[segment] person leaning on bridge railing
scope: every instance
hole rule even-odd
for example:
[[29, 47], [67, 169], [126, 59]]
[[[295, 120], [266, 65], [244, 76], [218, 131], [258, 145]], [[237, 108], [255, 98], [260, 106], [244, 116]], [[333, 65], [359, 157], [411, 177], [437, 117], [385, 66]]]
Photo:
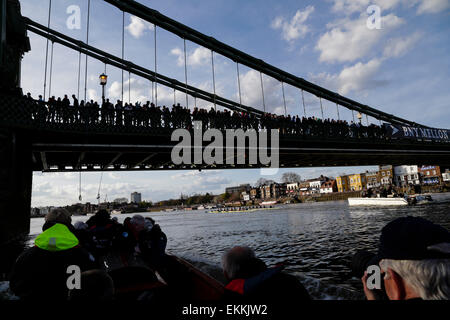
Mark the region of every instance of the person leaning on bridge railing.
[[245, 112], [230, 112], [229, 110], [217, 111], [212, 108], [208, 110], [196, 107], [193, 111], [179, 104], [173, 105], [171, 109], [165, 106], [159, 107], [148, 101], [145, 105], [127, 103], [123, 104], [119, 99], [114, 106], [107, 98], [100, 107], [94, 99], [87, 102], [82, 100], [79, 104], [76, 96], [72, 95], [73, 102], [72, 105], [66, 94], [63, 99], [52, 96], [47, 102], [41, 101], [34, 101], [29, 93], [24, 97], [31, 105], [32, 113], [31, 118], [40, 122], [94, 125], [100, 124], [104, 126], [116, 126], [152, 128], [163, 128], [167, 130], [182, 128], [192, 129], [192, 121], [202, 121], [203, 130], [214, 128], [221, 130], [228, 129], [259, 130], [263, 129], [267, 130], [276, 129], [283, 135], [294, 135], [306, 137], [333, 137], [359, 139], [385, 139], [387, 135], [384, 127], [373, 124], [367, 126], [357, 123], [331, 119], [319, 119], [315, 117], [303, 117], [287, 115], [277, 115], [269, 113], [264, 113], [258, 119], [256, 115]]

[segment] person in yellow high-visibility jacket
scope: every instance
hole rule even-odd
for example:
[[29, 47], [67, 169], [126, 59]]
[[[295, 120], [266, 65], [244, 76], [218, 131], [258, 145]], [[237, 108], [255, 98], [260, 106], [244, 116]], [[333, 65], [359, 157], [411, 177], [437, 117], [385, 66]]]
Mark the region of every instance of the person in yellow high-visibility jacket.
[[67, 285], [67, 280], [71, 275], [68, 271], [69, 266], [78, 266], [81, 272], [96, 268], [97, 267], [92, 256], [79, 245], [79, 241], [75, 235], [70, 231], [73, 230], [71, 223], [70, 213], [63, 209], [56, 209], [48, 214], [43, 228], [43, 232], [35, 239], [34, 246], [24, 251], [18, 258], [13, 268], [10, 278], [10, 287], [14, 294], [22, 299], [38, 300], [45, 299], [65, 300], [68, 296], [69, 289]]

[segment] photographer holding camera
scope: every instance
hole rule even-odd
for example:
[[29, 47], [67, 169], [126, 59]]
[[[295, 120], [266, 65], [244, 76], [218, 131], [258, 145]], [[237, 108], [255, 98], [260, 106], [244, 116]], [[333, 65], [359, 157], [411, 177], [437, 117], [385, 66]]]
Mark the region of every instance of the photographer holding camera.
[[[383, 291], [389, 300], [450, 300], [450, 232], [446, 229], [427, 220], [417, 217], [401, 217], [387, 224], [382, 230], [378, 254], [373, 256], [366, 252], [358, 252], [353, 259], [353, 269], [360, 270], [362, 265], [366, 266], [379, 264], [383, 278], [384, 286]], [[367, 300], [378, 300], [382, 298], [381, 290], [369, 290], [368, 285], [369, 272], [365, 271], [362, 281]]]

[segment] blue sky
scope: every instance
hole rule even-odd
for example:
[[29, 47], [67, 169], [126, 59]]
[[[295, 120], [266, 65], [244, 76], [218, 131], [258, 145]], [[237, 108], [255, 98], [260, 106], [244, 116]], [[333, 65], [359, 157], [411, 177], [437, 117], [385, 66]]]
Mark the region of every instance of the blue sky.
[[[337, 0], [315, 1], [237, 0], [145, 1], [140, 2], [178, 21], [289, 72], [383, 111], [434, 127], [449, 128], [450, 118], [450, 40], [450, 0]], [[129, 195], [133, 190], [142, 191], [144, 199], [154, 201], [178, 196], [182, 192], [190, 194], [197, 192], [222, 192], [226, 186], [248, 182], [253, 183], [261, 177], [259, 170], [229, 170], [229, 171], [195, 172], [108, 173], [104, 175], [102, 194], [108, 194], [108, 199]], [[89, 43], [116, 55], [121, 56], [122, 13], [102, 0], [92, 0]], [[66, 204], [76, 202], [78, 197], [78, 174], [48, 174], [34, 173], [33, 205]], [[154, 69], [154, 27], [127, 14], [125, 18], [125, 58], [150, 69]], [[51, 20], [52, 28], [84, 41], [86, 37], [87, 0], [53, 0]], [[158, 72], [184, 82], [184, 63], [183, 40], [157, 27], [157, 46]], [[77, 94], [78, 54], [55, 44], [51, 95]], [[22, 87], [36, 96], [43, 92], [46, 41], [30, 33], [32, 51], [24, 56], [22, 70]], [[212, 92], [212, 78], [210, 52], [187, 40], [188, 83]], [[236, 65], [231, 61], [215, 53], [216, 90], [220, 95], [238, 101]], [[258, 73], [240, 65], [242, 99], [244, 103], [262, 109], [262, 99]], [[125, 101], [128, 100], [128, 81], [131, 85], [131, 101], [151, 100], [151, 83], [138, 77], [125, 75]], [[267, 109], [278, 114], [283, 112], [281, 84], [265, 75], [264, 82]], [[22, 14], [46, 26], [48, 17], [48, 1], [22, 0]], [[98, 75], [104, 71], [104, 64], [88, 59], [87, 98], [97, 99], [101, 96]], [[298, 172], [302, 177], [309, 178], [322, 173], [334, 176], [344, 173], [359, 172], [370, 168], [313, 168], [288, 170]], [[82, 174], [82, 193], [85, 201], [95, 201], [100, 178], [98, 174]], [[114, 100], [121, 97], [121, 71], [107, 66], [108, 79], [107, 95]], [[303, 114], [300, 90], [285, 85], [287, 107], [290, 114]], [[366, 24], [368, 18], [367, 7], [374, 4], [381, 8], [381, 29], [370, 30]], [[66, 11], [70, 5], [80, 6], [81, 29], [68, 30], [66, 23], [69, 16]], [[307, 115], [320, 116], [320, 106], [317, 97], [305, 94]], [[173, 104], [173, 92], [158, 85], [158, 103]], [[324, 101], [325, 117], [336, 118], [336, 106]], [[84, 99], [84, 56], [82, 62], [80, 98]], [[340, 109], [341, 118], [351, 120], [351, 111]], [[185, 103], [184, 92], [177, 92], [176, 102]], [[198, 106], [208, 107], [208, 103], [197, 101]], [[278, 180], [285, 170], [281, 170], [273, 179]], [[189, 99], [190, 107], [195, 103]]]

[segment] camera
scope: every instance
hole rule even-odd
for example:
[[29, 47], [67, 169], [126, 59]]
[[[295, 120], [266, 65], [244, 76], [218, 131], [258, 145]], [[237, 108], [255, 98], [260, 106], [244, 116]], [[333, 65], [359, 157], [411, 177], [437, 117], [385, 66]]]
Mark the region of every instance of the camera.
[[[351, 267], [352, 275], [360, 279], [362, 278], [365, 272], [369, 266], [374, 265], [379, 265], [379, 260], [376, 254], [370, 252], [366, 250], [359, 250], [353, 255], [351, 263]], [[384, 282], [381, 278], [380, 284], [381, 282], [381, 289], [374, 289], [373, 292], [377, 300], [388, 300], [385, 290], [384, 286]]]

